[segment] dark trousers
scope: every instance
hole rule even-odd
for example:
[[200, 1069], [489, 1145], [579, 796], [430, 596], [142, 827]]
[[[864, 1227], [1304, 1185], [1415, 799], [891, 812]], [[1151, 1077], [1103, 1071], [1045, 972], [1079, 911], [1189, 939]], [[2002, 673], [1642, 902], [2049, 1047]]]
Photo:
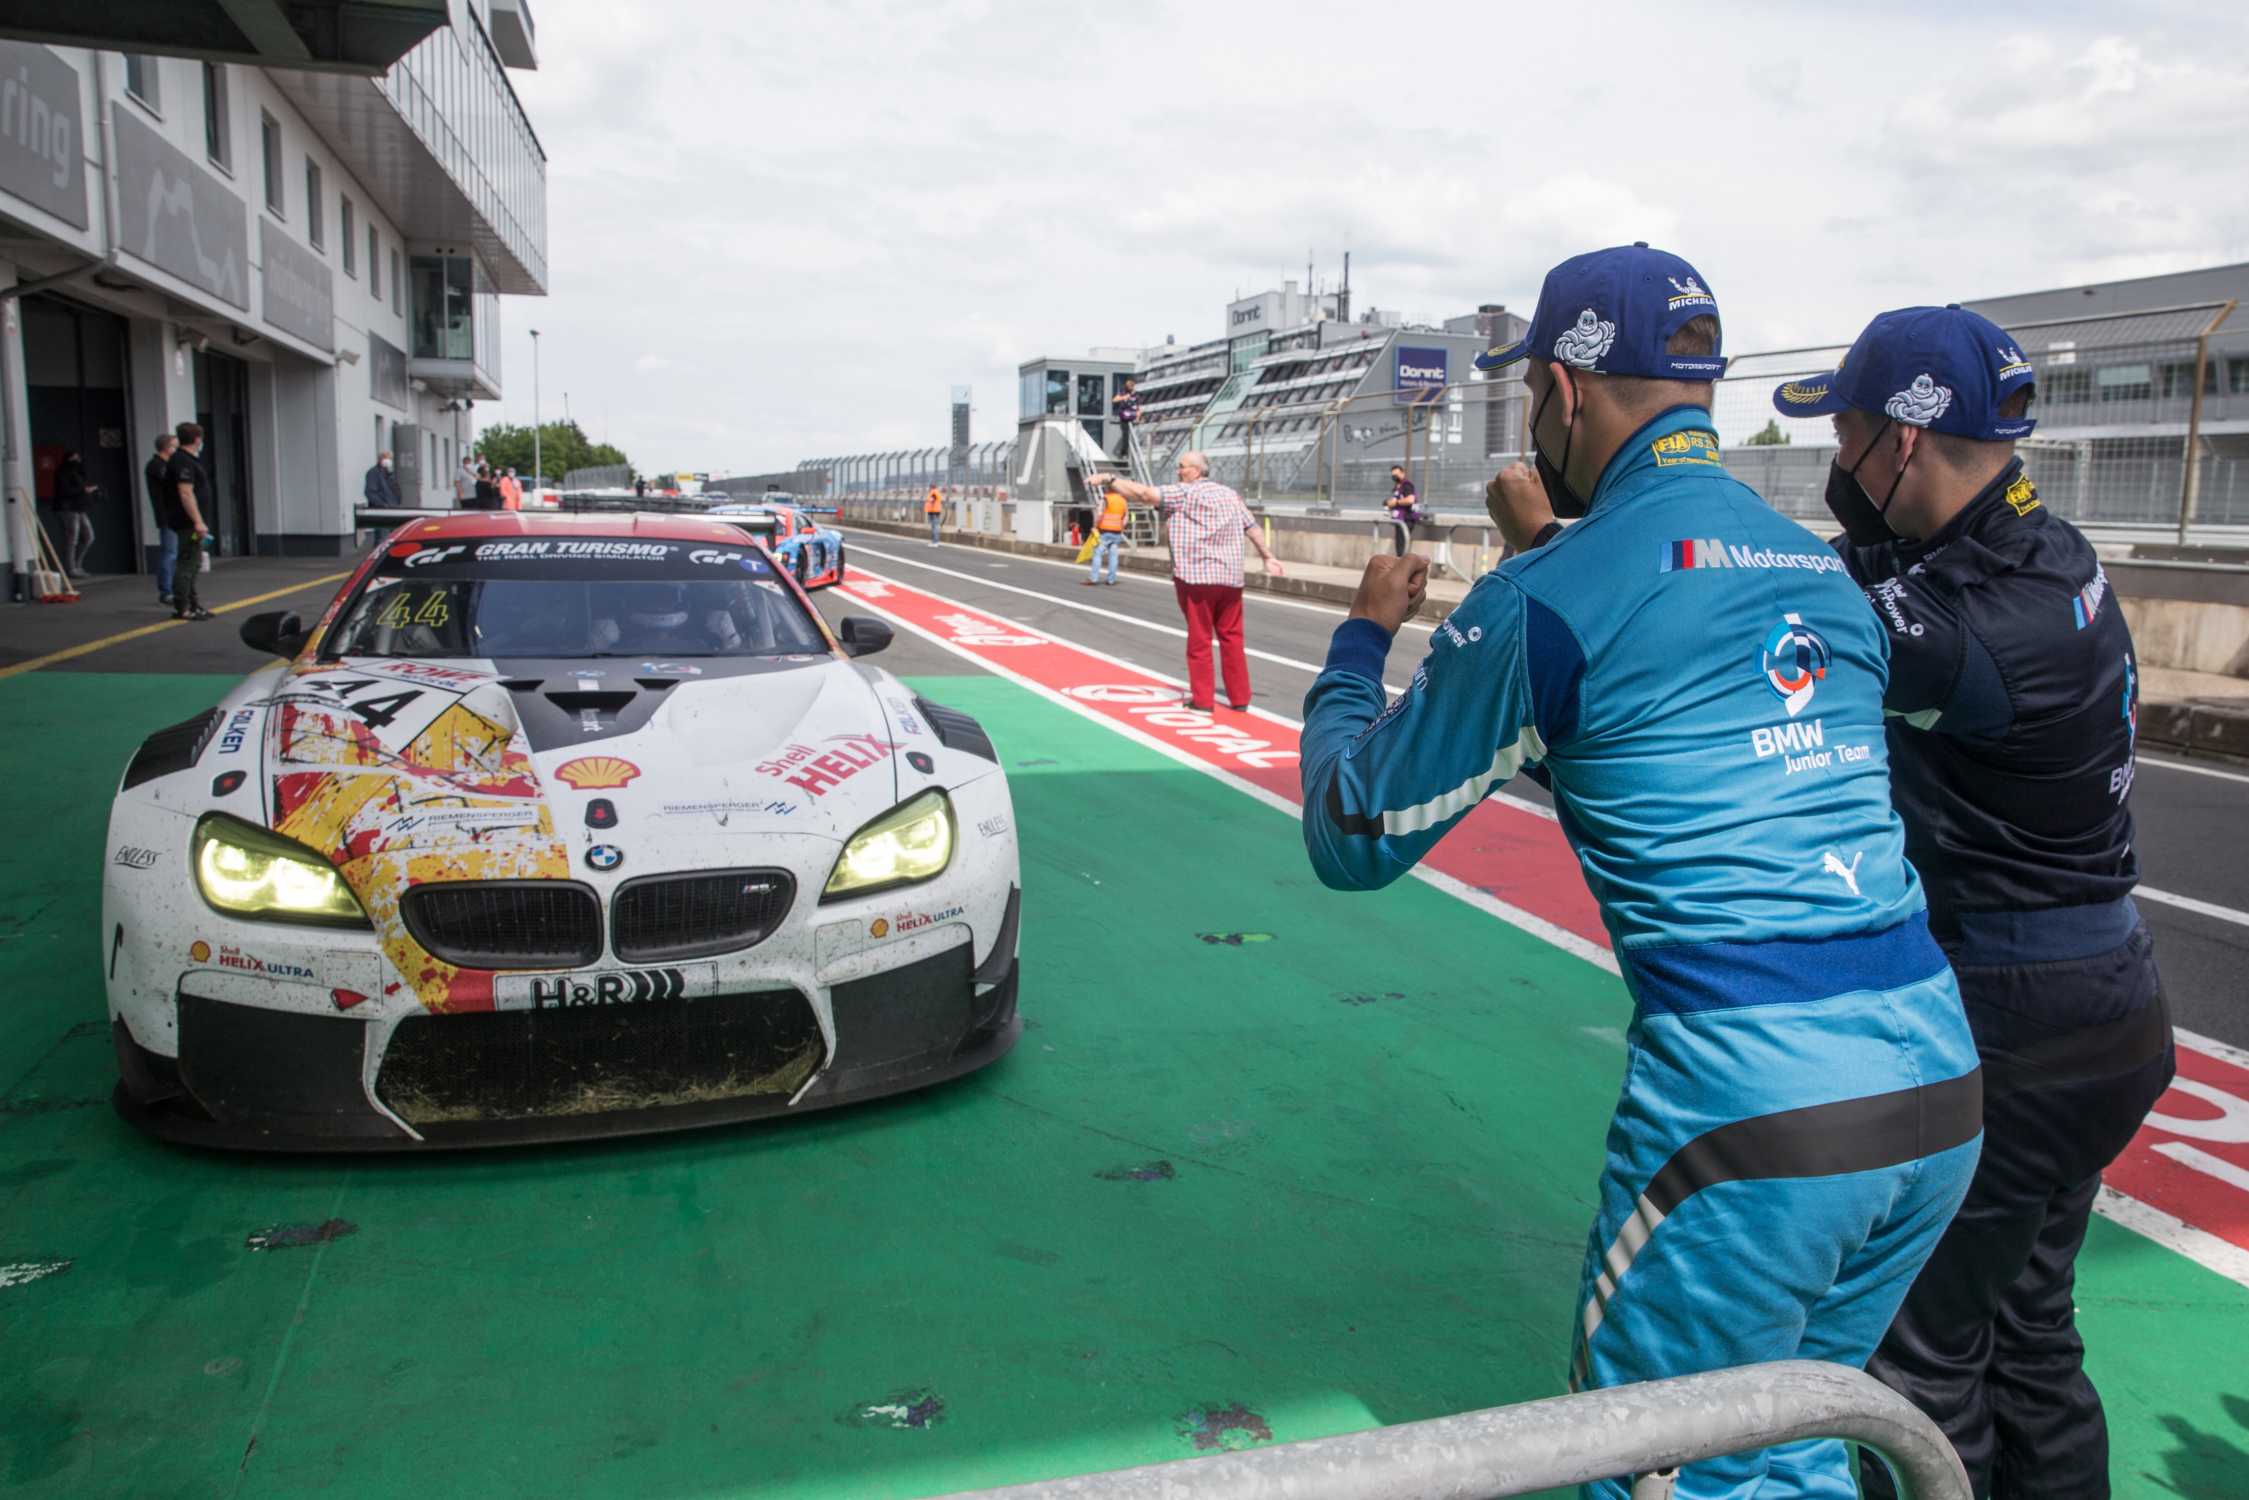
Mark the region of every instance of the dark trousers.
[[1249, 705], [1251, 690], [1243, 632], [1243, 589], [1238, 586], [1186, 583], [1174, 578], [1175, 591], [1187, 628], [1187, 660], [1191, 703], [1205, 709], [1214, 707], [1213, 636], [1218, 640], [1220, 662], [1229, 704], [1237, 709]]
[[1133, 422], [1119, 421], [1120, 435], [1115, 456], [1121, 460], [1129, 461], [1132, 440]]
[[[2150, 936], [2144, 925], [2120, 948], [2088, 959], [2001, 967], [1955, 966], [1985, 1072], [1984, 1144], [1970, 1191], [1866, 1368], [1937, 1421], [1960, 1454], [1975, 1494], [2003, 1500], [2102, 1500], [2109, 1496], [2107, 1431], [2099, 1396], [2083, 1370], [2083, 1344], [2074, 1325], [2074, 1270], [2103, 1168], [2122, 1151], [2172, 1077], [2175, 1057]], [[1885, 1469], [1871, 1459], [1862, 1466], [1863, 1494], [1882, 1500], [1896, 1494]]]
[[200, 537], [192, 527], [174, 529], [178, 540], [178, 558], [173, 584], [174, 611], [184, 613], [200, 608], [199, 585], [203, 550]]

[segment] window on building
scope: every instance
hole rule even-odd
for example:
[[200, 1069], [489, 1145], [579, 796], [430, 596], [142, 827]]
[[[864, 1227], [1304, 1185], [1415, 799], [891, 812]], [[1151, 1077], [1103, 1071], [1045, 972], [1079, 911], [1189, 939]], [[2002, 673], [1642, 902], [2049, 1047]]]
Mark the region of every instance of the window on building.
[[355, 205], [347, 195], [339, 195], [340, 216], [339, 221], [339, 239], [343, 271], [348, 276], [356, 276], [356, 236]]
[[2228, 386], [2229, 390], [2235, 395], [2249, 395], [2249, 357], [2236, 356], [2226, 359]]
[[231, 171], [231, 136], [228, 106], [227, 75], [223, 65], [205, 62], [202, 66], [206, 145], [207, 157], [214, 164]]
[[2144, 364], [2125, 364], [2100, 367], [2094, 372], [2096, 388], [2101, 402], [2108, 403], [2149, 399], [2153, 393], [2151, 366]]
[[308, 156], [305, 166], [306, 196], [306, 222], [308, 239], [317, 250], [325, 247], [324, 203], [322, 171], [317, 163]]
[[[2166, 363], [2160, 367], [2161, 394], [2167, 399], [2188, 399], [2193, 395], [2195, 363], [2192, 359]], [[2218, 361], [2210, 360], [2204, 364], [2202, 390], [2205, 395], [2213, 395], [2218, 393]]]
[[1019, 375], [1019, 419], [1033, 419], [1042, 414], [1042, 384], [1040, 376], [1036, 371], [1021, 371]]
[[1077, 413], [1082, 417], [1103, 417], [1107, 411], [1103, 376], [1097, 373], [1079, 375], [1077, 379]]
[[367, 254], [369, 270], [369, 293], [379, 302], [383, 295], [382, 267], [379, 257], [380, 245], [379, 231], [377, 225], [370, 221], [367, 230]]
[[376, 455], [379, 463], [380, 454], [386, 449], [383, 417], [378, 414], [373, 417]]
[[1049, 415], [1068, 415], [1071, 395], [1071, 373], [1066, 370], [1049, 369], [1045, 373], [1045, 412]]
[[283, 180], [281, 128], [272, 116], [261, 111], [261, 148], [265, 202], [267, 209], [277, 217], [285, 217], [285, 190]]
[[153, 111], [161, 109], [158, 61], [153, 55], [128, 53], [124, 55], [126, 91], [133, 97]]
[[409, 262], [412, 291], [411, 339], [413, 356], [420, 358], [472, 360], [477, 357], [474, 268], [468, 256], [415, 256]]
[[2089, 400], [2091, 389], [2090, 371], [2081, 368], [2052, 370], [2041, 373], [2038, 382], [2038, 399], [2043, 404], [2065, 404]]
[[403, 284], [400, 269], [399, 250], [393, 246], [388, 253], [388, 259], [392, 309], [394, 313], [402, 316], [404, 311], [403, 294]]

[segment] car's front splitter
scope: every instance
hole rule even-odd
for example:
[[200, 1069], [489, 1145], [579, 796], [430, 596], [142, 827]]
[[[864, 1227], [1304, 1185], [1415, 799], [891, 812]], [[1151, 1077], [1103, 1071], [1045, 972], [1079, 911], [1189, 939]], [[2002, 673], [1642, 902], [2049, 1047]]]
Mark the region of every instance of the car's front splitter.
[[[141, 1047], [121, 1021], [112, 1028], [122, 1076], [113, 1100], [120, 1115], [152, 1135], [186, 1144], [270, 1151], [405, 1151], [537, 1143], [689, 1129], [842, 1105], [944, 1082], [986, 1066], [1010, 1051], [1022, 1030], [1016, 1007], [1018, 972], [1011, 941], [975, 974], [964, 946], [834, 988], [835, 1046], [831, 1056], [814, 1028], [801, 1064], [806, 1034], [789, 1022], [786, 995], [809, 1014], [809, 1004], [791, 992], [709, 997], [655, 1006], [556, 1012], [522, 1011], [416, 1018], [400, 1025], [424, 1028], [405, 1049], [393, 1038], [374, 1086], [385, 1107], [409, 1121], [410, 1131], [368, 1098], [363, 1080], [367, 1025], [181, 995], [180, 1056], [164, 1057]], [[712, 1072], [713, 1041], [743, 1048], [740, 1070]], [[764, 1006], [759, 1017], [718, 1014], [728, 1004]]]

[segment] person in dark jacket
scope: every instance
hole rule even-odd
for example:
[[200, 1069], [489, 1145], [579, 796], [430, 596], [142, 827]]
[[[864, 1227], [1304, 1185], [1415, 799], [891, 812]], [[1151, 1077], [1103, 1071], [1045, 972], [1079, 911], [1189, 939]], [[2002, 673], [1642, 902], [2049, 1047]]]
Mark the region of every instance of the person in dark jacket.
[[[1999, 1500], [2100, 1500], [2110, 1494], [2106, 1424], [2074, 1324], [2073, 1273], [2103, 1169], [2124, 1148], [2174, 1074], [2174, 1048], [2151, 937], [2130, 896], [2139, 878], [2130, 805], [2139, 689], [2132, 637], [2092, 545], [2042, 503], [2013, 445], [2031, 432], [2035, 371], [2006, 330], [1956, 305], [1902, 309], [1875, 318], [1834, 373], [1781, 385], [1773, 401], [1784, 415], [1832, 414], [1839, 443], [1826, 498], [1846, 534], [1836, 549], [1890, 637], [1890, 672], [1884, 699], [1893, 796], [1928, 897], [1932, 931], [1952, 962], [1985, 1073], [1983, 1155], [1965, 1198], [1867, 1368], [1935, 1419], [1955, 1445], [1977, 1495]], [[1895, 1493], [1881, 1465], [1865, 1466], [1866, 1496]]]
[[363, 495], [369, 507], [384, 508], [396, 508], [402, 504], [401, 494], [393, 471], [394, 457], [390, 450], [383, 450], [378, 455], [377, 462], [366, 472], [363, 482]]
[[1412, 527], [1423, 518], [1418, 503], [1418, 492], [1402, 465], [1392, 465], [1390, 472], [1394, 489], [1385, 504], [1388, 517], [1396, 524], [1393, 528], [1396, 555], [1403, 556], [1408, 551]]
[[156, 529], [158, 552], [155, 571], [160, 604], [168, 606], [174, 603], [175, 578], [180, 552], [180, 530], [185, 524], [184, 512], [180, 508], [175, 485], [168, 480], [169, 462], [179, 442], [174, 434], [168, 431], [158, 435], [154, 443], [153, 456], [144, 467], [143, 475]]
[[476, 468], [473, 503], [475, 510], [492, 511], [500, 509], [501, 503], [500, 491], [494, 480], [489, 465], [480, 465]]
[[99, 486], [87, 480], [82, 455], [76, 450], [69, 450], [65, 455], [53, 478], [53, 506], [60, 523], [61, 535], [55, 541], [66, 574], [75, 581], [85, 575], [85, 556], [92, 544], [95, 534], [88, 511], [93, 497], [99, 494]]

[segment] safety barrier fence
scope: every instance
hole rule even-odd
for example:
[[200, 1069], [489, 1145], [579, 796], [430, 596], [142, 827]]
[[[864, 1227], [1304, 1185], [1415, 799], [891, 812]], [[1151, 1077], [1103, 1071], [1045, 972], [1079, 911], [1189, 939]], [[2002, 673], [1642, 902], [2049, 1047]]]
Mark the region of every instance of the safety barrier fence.
[[1943, 1434], [1910, 1403], [1858, 1369], [1814, 1361], [1785, 1361], [1610, 1388], [1334, 1437], [969, 1493], [953, 1500], [1494, 1500], [1613, 1477], [1634, 1476], [1634, 1500], [1669, 1495], [1671, 1471], [1697, 1461], [1810, 1439], [1841, 1439], [1861, 1446], [1867, 1462], [1886, 1462], [1905, 1500], [1972, 1500], [1964, 1469]]
[[[2213, 303], [2019, 325], [2012, 331], [2037, 372], [2036, 433], [2019, 446], [2028, 471], [2050, 508], [2088, 528], [2141, 533], [2156, 528], [2222, 542], [2235, 539], [2221, 529], [2249, 526], [2249, 347], [2229, 325], [2233, 303]], [[1213, 477], [1277, 512], [1345, 513], [1379, 509], [1391, 491], [1391, 466], [1405, 467], [1426, 513], [1481, 512], [1483, 487], [1498, 467], [1528, 455], [1529, 401], [1520, 378], [1470, 381], [1433, 390], [1366, 393], [1315, 407], [1290, 404], [1287, 392], [1257, 393], [1147, 447], [1147, 465], [1160, 478], [1189, 446], [1208, 454]], [[1714, 391], [1713, 414], [1725, 466], [1783, 513], [1825, 526], [1824, 491], [1836, 444], [1829, 419], [1783, 417], [1772, 404], [1776, 386], [1833, 369], [1845, 350], [1833, 346], [1735, 356]], [[962, 462], [945, 446], [807, 460], [799, 468], [821, 472], [830, 495], [917, 498], [931, 484], [974, 490], [1006, 489], [1013, 443], [977, 444]]]
[[566, 491], [582, 491], [609, 488], [629, 488], [633, 482], [633, 473], [629, 465], [608, 465], [572, 469], [565, 472], [561, 487]]
[[920, 497], [932, 483], [947, 489], [991, 491], [1006, 488], [1014, 447], [1012, 439], [974, 444], [958, 452], [947, 445], [845, 455], [803, 460], [797, 470], [809, 476], [803, 483], [830, 497]]

